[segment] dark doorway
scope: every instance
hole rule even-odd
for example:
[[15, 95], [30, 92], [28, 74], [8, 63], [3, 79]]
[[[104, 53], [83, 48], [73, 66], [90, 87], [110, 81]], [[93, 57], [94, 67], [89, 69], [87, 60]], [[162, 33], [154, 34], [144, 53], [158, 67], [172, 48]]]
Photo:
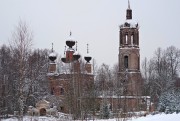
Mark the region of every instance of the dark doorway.
[[40, 116], [45, 116], [46, 114], [46, 109], [45, 108], [41, 108], [40, 111]]

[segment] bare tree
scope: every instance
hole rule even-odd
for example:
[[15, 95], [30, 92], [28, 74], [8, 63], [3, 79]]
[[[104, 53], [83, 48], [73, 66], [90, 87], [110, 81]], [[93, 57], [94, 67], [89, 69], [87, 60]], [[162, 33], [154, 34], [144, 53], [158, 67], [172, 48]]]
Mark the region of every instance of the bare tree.
[[180, 50], [177, 48], [173, 46], [171, 46], [167, 48], [166, 51], [165, 56], [166, 62], [168, 65], [168, 73], [167, 73], [169, 76], [171, 80], [175, 80], [173, 79], [178, 76], [178, 72], [180, 68]]
[[178, 73], [180, 65], [180, 51], [179, 49], [174, 47], [175, 46], [171, 46], [164, 50], [163, 50], [160, 48], [158, 48], [155, 52], [154, 56], [148, 62], [147, 59], [145, 59], [142, 64], [142, 66], [143, 76], [146, 81], [145, 86], [146, 94], [150, 95], [153, 102], [157, 105], [159, 101], [159, 99], [162, 93], [167, 91], [170, 90], [175, 87], [175, 79], [178, 78]]
[[18, 88], [17, 91], [19, 92], [17, 93], [20, 109], [20, 113], [21, 119], [19, 120], [23, 120], [23, 118], [24, 102], [26, 97], [24, 95], [26, 81], [27, 81], [26, 78], [27, 73], [29, 73], [26, 68], [28, 64], [28, 57], [30, 53], [32, 45], [32, 41], [33, 37], [31, 30], [30, 30], [25, 22], [21, 21], [19, 21], [18, 26], [17, 25], [16, 29], [12, 35], [12, 40], [11, 38], [10, 45], [11, 49], [14, 56], [15, 57], [16, 55], [16, 59], [17, 59], [15, 64], [17, 64], [17, 71], [18, 75], [17, 79], [18, 85], [17, 84]]

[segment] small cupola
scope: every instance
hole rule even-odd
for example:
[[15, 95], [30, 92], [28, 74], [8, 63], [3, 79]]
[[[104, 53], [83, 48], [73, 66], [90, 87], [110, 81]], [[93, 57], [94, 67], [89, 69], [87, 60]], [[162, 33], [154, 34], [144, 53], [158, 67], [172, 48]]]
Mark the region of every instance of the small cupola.
[[72, 32], [70, 32], [70, 36], [69, 37], [66, 41], [66, 45], [70, 48], [72, 48], [75, 44], [74, 38], [72, 36]]
[[74, 49], [72, 48], [75, 44], [75, 41], [73, 37], [72, 38], [72, 34], [70, 31], [70, 36], [69, 37], [66, 41], [66, 46], [67, 44], [68, 48], [66, 51], [66, 63], [69, 63], [73, 61], [73, 57]]
[[49, 53], [49, 58], [53, 63], [57, 58], [57, 56], [53, 49], [53, 42], [52, 44], [52, 50], [50, 54]]
[[66, 52], [66, 47], [65, 45], [64, 55], [61, 59], [61, 61], [65, 63], [66, 61], [66, 54], [65, 56]]
[[73, 60], [76, 61], [81, 57], [77, 50], [77, 40], [76, 42], [76, 50], [73, 55]]
[[89, 50], [88, 47], [89, 45], [87, 43], [87, 54], [84, 58], [87, 62], [88, 64], [92, 58], [89, 54]]

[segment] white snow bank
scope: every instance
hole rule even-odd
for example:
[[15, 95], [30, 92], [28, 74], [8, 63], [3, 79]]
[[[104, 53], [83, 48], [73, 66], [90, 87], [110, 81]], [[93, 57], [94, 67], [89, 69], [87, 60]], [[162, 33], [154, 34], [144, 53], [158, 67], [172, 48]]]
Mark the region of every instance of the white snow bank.
[[[175, 114], [163, 114], [149, 115], [145, 117], [135, 118], [128, 120], [129, 121], [180, 121], [180, 112], [179, 114], [173, 113]], [[42, 121], [59, 121], [59, 120], [53, 117], [34, 117], [32, 118], [33, 120]], [[117, 121], [117, 119], [104, 119], [98, 120], [96, 119], [95, 121]], [[19, 121], [15, 118], [11, 118], [9, 119], [5, 119], [1, 121]], [[32, 121], [31, 119], [31, 117], [26, 116], [23, 121]], [[91, 120], [89, 121], [93, 121], [94, 120]], [[66, 120], [65, 120], [63, 121], [68, 121]]]
[[[175, 114], [163, 114], [149, 115], [145, 117], [142, 117], [130, 119], [127, 121], [180, 121], [180, 112], [179, 114], [173, 113]], [[117, 119], [111, 119], [105, 120], [101, 119], [103, 120], [94, 120], [97, 121], [117, 121]], [[120, 118], [119, 120], [121, 121]], [[93, 121], [92, 119], [91, 121]]]
[[[57, 119], [53, 117], [45, 117], [41, 116], [39, 117], [35, 117], [25, 116], [23, 119], [23, 121], [56, 121]], [[3, 121], [18, 121], [18, 119], [14, 117], [15, 118], [11, 118], [2, 120]]]
[[134, 121], [180, 121], [180, 114], [172, 113], [174, 114], [161, 114], [153, 115], [149, 115], [145, 117], [141, 117], [136, 119], [131, 120]]

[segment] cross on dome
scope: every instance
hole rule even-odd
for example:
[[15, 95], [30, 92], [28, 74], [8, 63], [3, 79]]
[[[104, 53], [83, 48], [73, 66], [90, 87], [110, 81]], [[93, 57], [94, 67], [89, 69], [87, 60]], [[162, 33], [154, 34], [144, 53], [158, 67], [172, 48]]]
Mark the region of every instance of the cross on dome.
[[52, 45], [52, 53], [54, 51], [53, 48], [53, 42]]

